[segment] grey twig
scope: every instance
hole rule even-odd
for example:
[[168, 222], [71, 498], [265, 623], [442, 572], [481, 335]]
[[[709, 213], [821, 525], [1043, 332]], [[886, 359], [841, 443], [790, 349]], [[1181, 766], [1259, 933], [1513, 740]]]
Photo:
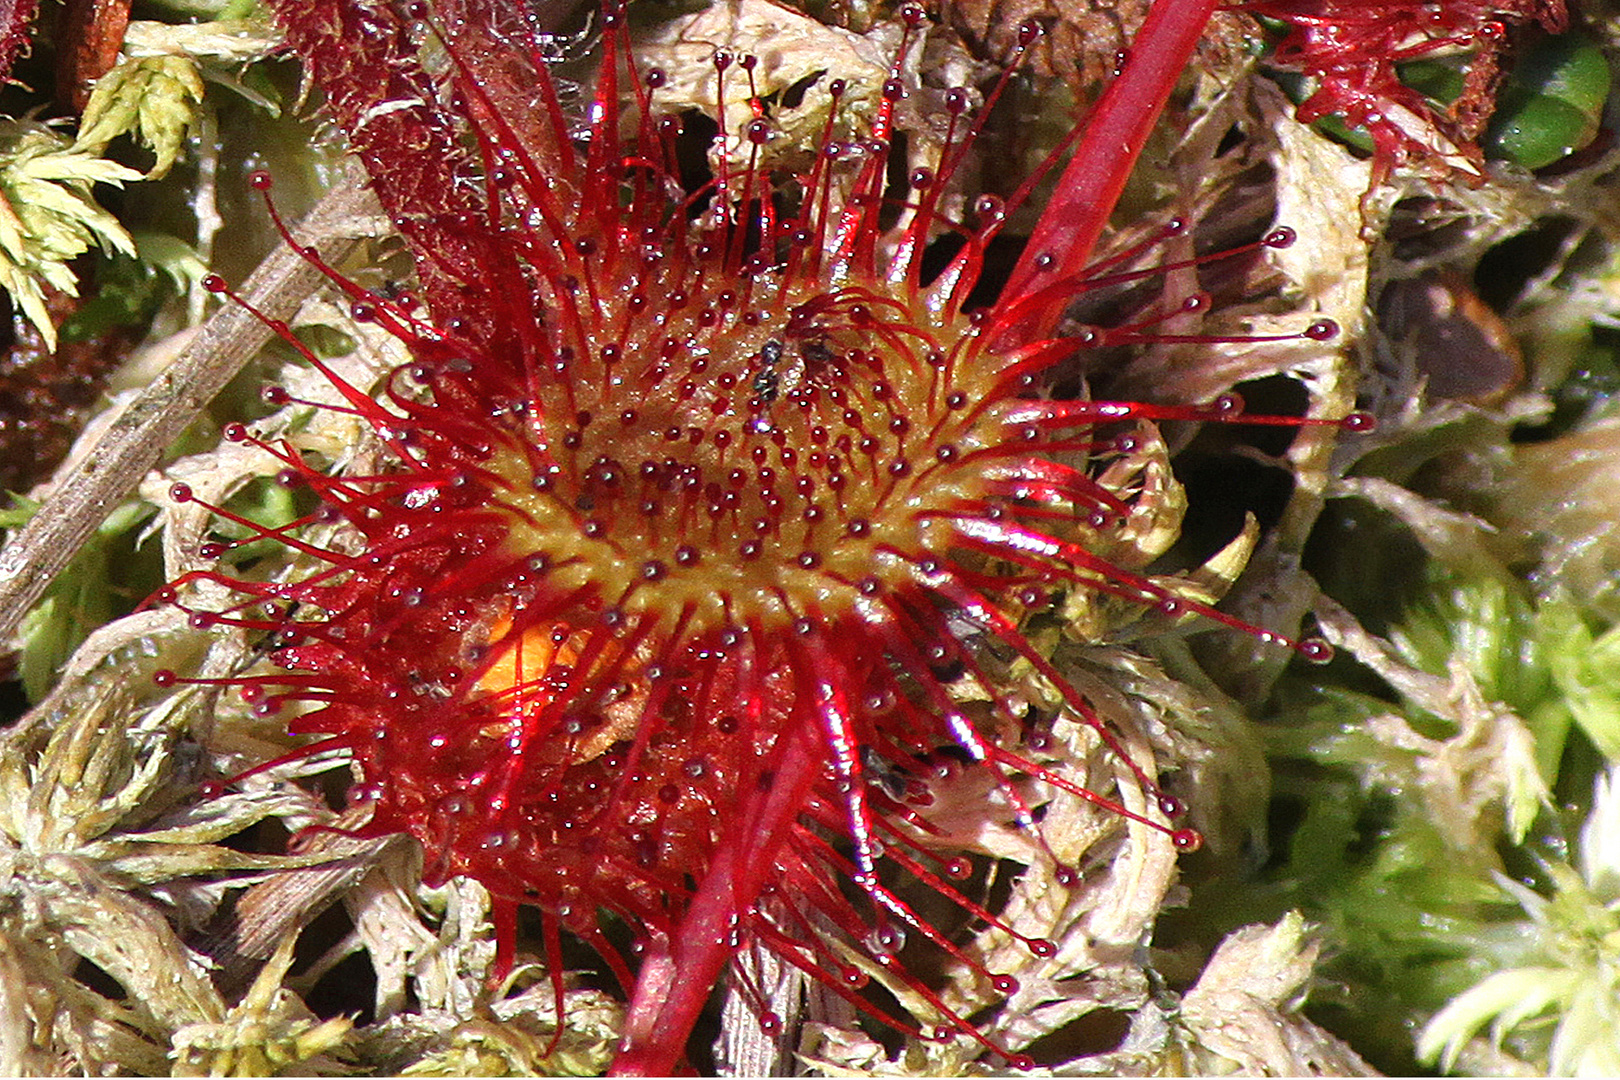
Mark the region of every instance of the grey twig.
[[[178, 358], [124, 410], [49, 496], [35, 515], [0, 551], [0, 643], [10, 638], [31, 606], [113, 508], [122, 501], [185, 428], [271, 337], [269, 329], [237, 305], [227, 305], [209, 319]], [[327, 194], [295, 231], [301, 243], [312, 245], [328, 263], [340, 261], [364, 235], [370, 235], [381, 211], [356, 168]], [[283, 244], [267, 257], [239, 289], [244, 298], [272, 318], [287, 318], [319, 284], [320, 272], [296, 252]]]
[[763, 1031], [757, 1005], [735, 985], [728, 987], [722, 1004], [721, 1035], [714, 1047], [720, 1076], [734, 1077], [770, 1077], [795, 1075], [796, 1068], [793, 1052], [798, 1044], [805, 993], [805, 976], [757, 943], [739, 954], [732, 961], [738, 976], [749, 980], [764, 997], [764, 1003], [776, 1016], [782, 1027], [775, 1034]]

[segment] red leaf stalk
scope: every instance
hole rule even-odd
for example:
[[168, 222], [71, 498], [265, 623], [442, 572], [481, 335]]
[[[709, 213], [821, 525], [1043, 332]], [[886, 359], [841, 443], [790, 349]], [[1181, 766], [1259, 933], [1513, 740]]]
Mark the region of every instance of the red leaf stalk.
[[[1129, 176], [1216, 7], [1218, 0], [1155, 0], [1133, 42], [1123, 67], [1089, 116], [1074, 153], [1011, 277], [1006, 292], [1010, 303], [1057, 282], [1081, 278]], [[1031, 338], [1047, 337], [1065, 307], [1062, 296], [1053, 296], [1045, 305], [1032, 309], [1017, 331]]]

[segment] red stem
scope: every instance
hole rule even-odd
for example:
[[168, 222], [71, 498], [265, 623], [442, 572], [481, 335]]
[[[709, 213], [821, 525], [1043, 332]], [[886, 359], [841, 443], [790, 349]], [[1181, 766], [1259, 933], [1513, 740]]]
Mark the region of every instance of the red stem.
[[[1217, 5], [1217, 0], [1156, 0], [1130, 47], [1124, 70], [1111, 82], [1086, 122], [1085, 131], [1004, 292], [1002, 304], [1010, 304], [1064, 279], [1077, 279], [1086, 268], [1099, 237], [1163, 109]], [[1048, 337], [1063, 311], [1061, 295], [1052, 302], [1034, 309], [1011, 328], [1010, 343], [1022, 343]], [[1035, 261], [1045, 254], [1054, 257], [1050, 266], [1038, 267]]]
[[619, 1051], [609, 1073], [618, 1076], [671, 1076], [683, 1060], [687, 1038], [726, 966], [738, 952], [730, 939], [737, 928], [736, 917], [753, 906], [766, 879], [771, 876], [788, 829], [803, 811], [811, 787], [821, 775], [826, 754], [817, 724], [800, 722], [789, 736], [766, 787], [756, 784], [733, 835], [717, 846], [715, 858], [671, 940], [649, 942], [632, 994]]

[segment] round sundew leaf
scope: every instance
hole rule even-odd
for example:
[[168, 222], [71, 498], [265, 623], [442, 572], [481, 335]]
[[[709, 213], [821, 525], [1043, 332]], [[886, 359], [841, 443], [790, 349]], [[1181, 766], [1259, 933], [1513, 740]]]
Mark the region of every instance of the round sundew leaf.
[[[1143, 940], [1194, 833], [1152, 778], [1182, 747], [1149, 732], [1108, 680], [1085, 686], [1028, 629], [1022, 612], [1065, 583], [1135, 608], [1216, 618], [1267, 643], [1281, 639], [1175, 595], [1141, 568], [1173, 541], [1182, 506], [1168, 464], [1156, 475], [1111, 436], [1136, 418], [1226, 422], [1232, 411], [1194, 403], [1149, 406], [1048, 398], [1041, 383], [1074, 348], [970, 294], [979, 264], [960, 267], [961, 287], [934, 284], [922, 249], [968, 230], [987, 243], [1020, 199], [985, 195], [967, 221], [928, 192], [979, 181], [936, 152], [911, 175], [914, 231], [896, 214], [891, 146], [980, 137], [868, 120], [867, 138], [840, 145], [829, 202], [798, 198], [822, 181], [765, 167], [692, 184], [663, 149], [657, 99], [669, 76], [631, 82], [619, 10], [602, 12], [600, 87], [581, 115], [571, 82], [555, 115], [525, 112], [533, 87], [514, 79], [475, 20], [434, 26], [500, 124], [448, 88], [405, 110], [370, 98], [378, 57], [328, 40], [294, 42], [372, 167], [375, 185], [420, 259], [420, 306], [389, 282], [372, 294], [311, 254], [357, 326], [412, 352], [380, 390], [278, 320], [266, 320], [328, 386], [323, 405], [291, 378], [267, 402], [303, 414], [292, 427], [232, 425], [226, 452], [268, 457], [301, 522], [270, 526], [177, 464], [168, 471], [211, 539], [185, 545], [186, 579], [158, 602], [182, 604], [192, 627], [251, 642], [260, 668], [207, 679], [172, 659], [164, 684], [209, 688], [277, 734], [323, 739], [281, 764], [353, 759], [349, 806], [377, 833], [410, 832], [422, 845], [427, 881], [477, 880], [492, 888], [498, 977], [517, 961], [517, 907], [530, 904], [548, 924], [594, 944], [637, 1008], [679, 1006], [652, 1048], [667, 1067], [678, 1065], [690, 1025], [739, 947], [751, 939], [821, 976], [849, 948], [893, 978], [928, 1042], [956, 1041], [960, 1067], [1023, 1045], [971, 1020], [990, 1002], [954, 989], [942, 1007], [919, 951], [1006, 996], [1032, 990], [1019, 965], [1052, 958], [1054, 974], [1077, 965], [1080, 903], [1129, 887], [1127, 940]], [[1093, 866], [1069, 876], [1060, 914], [1029, 911], [1027, 925], [937, 881], [942, 857], [966, 858], [968, 878], [990, 861], [992, 831], [1023, 891], [1044, 897], [1045, 854], [1099, 850]], [[1018, 756], [1032, 694], [1016, 684], [1023, 665], [1086, 749], [1050, 764]], [[487, 151], [489, 184], [411, 186], [440, 163], [379, 129]], [[952, 768], [971, 797], [958, 822], [982, 834], [946, 843], [927, 827], [948, 816]], [[968, 924], [1016, 939], [1004, 966], [963, 945]], [[883, 103], [928, 97], [903, 60], [892, 58]], [[220, 566], [239, 534], [288, 555]], [[415, 2], [366, 11], [427, 22], [434, 8]], [[403, 50], [388, 73], [415, 72], [417, 41], [402, 33]], [[1067, 816], [1074, 829], [1044, 842], [1039, 829]], [[315, 5], [281, 4], [294, 31]], [[477, 214], [449, 196], [500, 202]], [[222, 278], [207, 287], [243, 304]]]

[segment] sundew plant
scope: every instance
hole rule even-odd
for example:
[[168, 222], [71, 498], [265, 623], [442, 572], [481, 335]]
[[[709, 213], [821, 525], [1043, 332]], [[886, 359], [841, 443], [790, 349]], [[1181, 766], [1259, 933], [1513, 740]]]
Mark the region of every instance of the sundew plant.
[[21, 3], [0, 18], [0, 59], [13, 65], [0, 167], [0, 279], [17, 313], [0, 395], [11, 499], [0, 583], [15, 689], [0, 763], [5, 1067], [19, 1073], [787, 1074], [1613, 1072], [1620, 1033], [1611, 763], [1620, 755], [1612, 521], [1613, 263], [1610, 12], [1560, 3], [1157, 2], [1014, 15], [995, 5], [276, 0], [71, 6], [52, 19]]

